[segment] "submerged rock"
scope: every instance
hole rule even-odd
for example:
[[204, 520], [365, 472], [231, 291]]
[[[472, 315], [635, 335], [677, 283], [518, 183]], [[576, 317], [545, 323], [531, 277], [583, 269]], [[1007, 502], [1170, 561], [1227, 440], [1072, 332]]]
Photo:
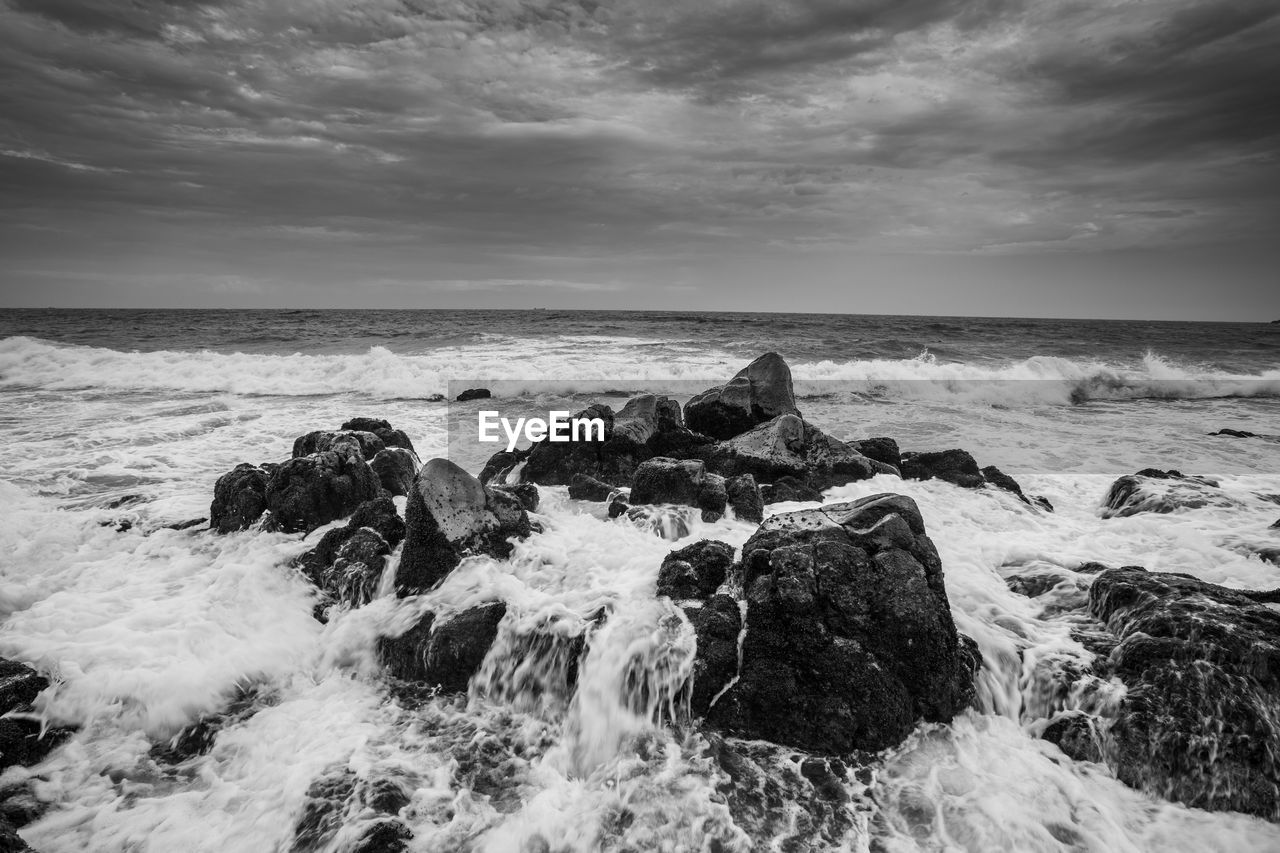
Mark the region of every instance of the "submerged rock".
[[302, 812], [294, 829], [290, 853], [313, 853], [333, 849], [332, 844], [339, 832], [349, 821], [359, 820], [363, 825], [354, 842], [349, 841], [340, 848], [351, 853], [404, 853], [412, 833], [404, 822], [391, 816], [398, 814], [410, 800], [400, 781], [394, 778], [361, 778], [350, 767], [334, 766], [312, 782], [307, 790]]
[[510, 539], [527, 537], [532, 531], [526, 510], [518, 498], [497, 488], [485, 485], [455, 464], [445, 459], [432, 459], [421, 468], [409, 496], [406, 512], [406, 535], [396, 580], [397, 595], [404, 596], [427, 591], [436, 585], [468, 554], [483, 554], [504, 560], [512, 551]]
[[678, 600], [693, 599], [704, 599], [712, 595], [724, 581], [733, 562], [734, 550], [732, 546], [716, 540], [704, 540], [669, 553], [663, 560], [659, 571], [656, 594]]
[[758, 357], [725, 384], [708, 389], [689, 400], [684, 409], [684, 419], [690, 430], [718, 439], [729, 439], [784, 414], [798, 415], [789, 367], [779, 354], [771, 352]]
[[1104, 738], [1104, 759], [1127, 785], [1198, 808], [1240, 811], [1271, 819], [1280, 818], [1280, 614], [1245, 594], [1178, 574], [1150, 573], [1136, 566], [1100, 572], [1089, 592], [1089, 610], [1120, 639], [1105, 663], [1105, 673], [1120, 679], [1128, 689]]
[[259, 519], [267, 507], [265, 494], [269, 474], [261, 467], [242, 462], [230, 472], [221, 476], [215, 484], [214, 496], [210, 509], [210, 526], [220, 533], [227, 533], [248, 528]]
[[1228, 428], [1224, 428], [1208, 434], [1210, 436], [1222, 436], [1238, 438], [1253, 438], [1258, 437], [1257, 434], [1247, 431], [1237, 430]]
[[877, 466], [850, 445], [831, 437], [794, 414], [784, 414], [731, 439], [717, 444], [707, 453], [707, 470], [728, 477], [751, 474], [758, 483], [771, 483], [786, 477], [791, 477], [815, 489], [823, 489], [869, 478], [877, 472]]
[[771, 516], [744, 545], [742, 561], [747, 610], [740, 677], [709, 711], [708, 722], [730, 733], [821, 752], [838, 753], [859, 749], [878, 750], [901, 742], [919, 719], [946, 722], [971, 702], [978, 658], [975, 644], [957, 633], [950, 614], [940, 561], [914, 501], [899, 495], [879, 494], [853, 502]]
[[940, 451], [902, 453], [900, 469], [903, 479], [922, 480], [939, 479], [966, 488], [979, 488], [986, 483], [982, 472], [973, 457], [966, 451], [958, 449]]
[[377, 497], [380, 487], [378, 479], [366, 461], [348, 449], [345, 453], [332, 450], [290, 459], [277, 467], [268, 480], [265, 492], [266, 505], [276, 525], [285, 532], [307, 532], [352, 513], [360, 504]]
[[1209, 478], [1183, 474], [1175, 469], [1167, 471], [1151, 468], [1118, 478], [1111, 486], [1104, 498], [1101, 513], [1103, 518], [1127, 517], [1145, 512], [1166, 514], [1182, 509], [1193, 509], [1208, 506], [1230, 506], [1235, 503], [1220, 492], [1218, 482]]
[[420, 682], [447, 692], [465, 692], [470, 679], [476, 673], [497, 636], [500, 624], [506, 612], [506, 603], [495, 602], [466, 610], [443, 622], [438, 622], [432, 612], [425, 613], [418, 623], [400, 636], [380, 638], [378, 646], [379, 656], [391, 675], [402, 680]]

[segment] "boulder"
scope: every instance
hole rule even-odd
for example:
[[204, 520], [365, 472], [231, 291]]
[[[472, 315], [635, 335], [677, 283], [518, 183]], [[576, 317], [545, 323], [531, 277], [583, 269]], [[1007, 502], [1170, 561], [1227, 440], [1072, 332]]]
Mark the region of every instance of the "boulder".
[[413, 626], [399, 637], [383, 637], [378, 641], [379, 656], [391, 675], [403, 680], [420, 682], [447, 692], [465, 692], [470, 678], [476, 673], [497, 636], [500, 624], [506, 613], [506, 605], [500, 601], [464, 610], [446, 621], [438, 622], [433, 614], [428, 612]]
[[697, 650], [691, 684], [690, 707], [694, 717], [705, 717], [716, 698], [738, 673], [738, 644], [742, 623], [739, 603], [727, 595], [714, 595], [701, 606], [685, 608], [685, 613], [695, 631]]
[[490, 390], [485, 388], [466, 389], [456, 396], [456, 402], [465, 402], [482, 399], [488, 399], [492, 397]]
[[629, 504], [620, 498], [614, 498], [609, 503], [607, 510], [608, 519], [614, 519], [626, 513], [630, 508]]
[[416, 453], [412, 443], [406, 434], [401, 430], [393, 428], [389, 422], [383, 419], [357, 417], [349, 420], [341, 425], [341, 430], [351, 430], [371, 433], [377, 436], [387, 448], [398, 447]]
[[690, 430], [718, 439], [730, 439], [783, 414], [798, 415], [789, 367], [779, 354], [771, 352], [758, 357], [725, 384], [708, 389], [689, 400], [684, 409], [684, 420]]
[[406, 841], [413, 837], [410, 828], [394, 816], [410, 802], [403, 790], [405, 784], [396, 778], [361, 778], [348, 766], [336, 765], [329, 768], [309, 786], [298, 821], [294, 828], [290, 853], [302, 853], [332, 849], [339, 834], [353, 817], [372, 818], [366, 821], [358, 837], [338, 846], [349, 853], [401, 853], [408, 849]]
[[630, 504], [673, 504], [700, 508], [704, 522], [714, 522], [723, 516], [728, 500], [725, 479], [718, 475], [707, 473], [704, 463], [699, 460], [679, 460], [666, 457], [655, 457], [644, 462], [637, 469], [633, 480], [629, 498]]
[[299, 437], [295, 440], [292, 451], [293, 459], [329, 451], [337, 452], [343, 455], [356, 454], [367, 461], [373, 459], [376, 454], [385, 449], [385, 444], [375, 433], [361, 431], [348, 430], [344, 431], [315, 431]]
[[407, 495], [413, 483], [418, 467], [418, 460], [412, 451], [399, 447], [388, 447], [374, 455], [369, 464], [380, 484], [389, 494], [400, 496]]
[[966, 488], [979, 488], [985, 484], [983, 474], [973, 457], [966, 451], [959, 449], [941, 451], [902, 453], [900, 468], [902, 479], [923, 480], [938, 479]]
[[530, 453], [529, 448], [510, 451], [500, 451], [494, 454], [486, 463], [479, 475], [479, 480], [485, 484], [496, 483], [501, 484], [507, 482], [508, 476], [514, 472], [518, 465], [526, 461]]
[[361, 504], [378, 496], [380, 485], [377, 477], [364, 459], [356, 453], [330, 450], [310, 455], [292, 458], [277, 467], [268, 480], [265, 492], [266, 504], [276, 526], [285, 532], [307, 532], [335, 520], [349, 515]]
[[30, 667], [18, 661], [0, 658], [0, 770], [16, 765], [28, 765], [36, 763], [70, 736], [71, 730], [61, 728], [45, 729], [37, 718], [22, 715], [32, 712], [32, 704], [40, 693], [50, 686], [50, 682]]
[[760, 488], [751, 474], [747, 473], [728, 479], [725, 483], [728, 505], [733, 509], [736, 520], [760, 523], [763, 519], [763, 511], [764, 503]]
[[900, 743], [920, 719], [945, 723], [971, 702], [979, 659], [974, 642], [957, 634], [945, 590], [941, 563], [915, 503], [903, 495], [879, 494], [851, 502], [771, 516], [744, 545], [742, 562], [747, 604], [740, 677], [710, 709], [707, 722], [732, 734], [825, 753], [880, 749]]
[[531, 483], [492, 485], [493, 489], [510, 495], [516, 499], [527, 512], [536, 512], [540, 504], [540, 494], [537, 487]]
[[1194, 509], [1209, 506], [1232, 506], [1235, 502], [1220, 492], [1218, 482], [1209, 478], [1183, 474], [1176, 470], [1163, 470], [1147, 468], [1132, 475], [1122, 476], [1113, 483], [1104, 497], [1101, 512], [1103, 518], [1127, 517], [1146, 512], [1166, 514], [1182, 509]]
[[581, 473], [577, 473], [572, 476], [568, 491], [570, 499], [588, 501], [607, 501], [618, 489], [595, 478]]
[[873, 463], [851, 446], [830, 436], [793, 414], [785, 414], [761, 424], [746, 432], [731, 439], [717, 443], [708, 453], [706, 461], [707, 470], [728, 477], [750, 473], [758, 483], [771, 483], [784, 477], [792, 477], [819, 490], [869, 478], [878, 472]]
[[663, 560], [659, 571], [656, 594], [678, 600], [705, 599], [714, 594], [724, 581], [733, 562], [734, 550], [732, 546], [716, 540], [703, 540], [669, 553]]
[[763, 502], [767, 504], [785, 502], [822, 502], [825, 498], [820, 490], [792, 476], [779, 477], [773, 484], [766, 483], [760, 487]]
[[895, 469], [899, 469], [901, 464], [901, 454], [897, 441], [890, 437], [873, 437], [856, 441], [850, 443], [853, 447], [869, 459], [891, 466]]
[[265, 494], [269, 475], [263, 468], [246, 463], [242, 463], [218, 479], [215, 485], [214, 496], [210, 509], [210, 526], [220, 534], [248, 528], [259, 519], [267, 507]]
[[1042, 496], [1025, 494], [1020, 485], [1015, 479], [995, 466], [987, 466], [981, 469], [981, 473], [987, 484], [1009, 492], [1015, 495], [1026, 504], [1039, 507], [1049, 512], [1053, 511], [1052, 504]]
[[1101, 675], [1119, 678], [1127, 688], [1104, 738], [1103, 755], [1119, 779], [1136, 788], [1201, 809], [1240, 811], [1275, 820], [1280, 812], [1280, 614], [1243, 592], [1224, 588], [1181, 574], [1149, 573], [1137, 566], [1101, 571], [1089, 591], [1089, 611], [1120, 640], [1105, 662]]
[[467, 555], [484, 554], [501, 559], [508, 557], [512, 549], [510, 538], [524, 538], [532, 532], [527, 511], [516, 496], [482, 483], [455, 464], [445, 459], [432, 459], [420, 469], [408, 498], [406, 513], [406, 536], [396, 579], [397, 595], [404, 596], [427, 591], [436, 585]]
[[709, 473], [705, 475], [704, 483], [698, 497], [697, 505], [701, 511], [701, 518], [704, 523], [712, 523], [723, 518], [728, 504], [728, 497], [725, 478], [717, 474]]
[[326, 594], [319, 609], [320, 613], [330, 601], [335, 601], [352, 606], [359, 606], [371, 600], [378, 587], [385, 564], [385, 559], [404, 538], [405, 526], [390, 498], [383, 496], [360, 505], [345, 526], [327, 531], [315, 547], [298, 558], [295, 563], [311, 581]]

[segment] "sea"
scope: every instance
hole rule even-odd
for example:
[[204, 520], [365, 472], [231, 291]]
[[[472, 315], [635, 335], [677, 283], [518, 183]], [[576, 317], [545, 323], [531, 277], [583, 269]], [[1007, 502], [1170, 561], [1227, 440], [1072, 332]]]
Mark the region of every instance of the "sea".
[[[20, 833], [38, 851], [349, 851], [375, 815], [348, 809], [335, 832], [308, 847], [294, 839], [312, 781], [336, 770], [363, 779], [394, 779], [409, 799], [400, 811], [414, 851], [1142, 851], [1280, 851], [1280, 825], [1242, 814], [1201, 812], [1125, 786], [1104, 765], [1072, 760], [1038, 735], [1045, 721], [1043, 662], [1090, 659], [1064, 622], [1007, 586], [1005, 577], [1040, 566], [1072, 568], [1089, 561], [1185, 573], [1232, 588], [1280, 587], [1280, 567], [1262, 558], [1280, 539], [1280, 326], [1272, 324], [737, 313], [436, 310], [11, 310], [0, 312], [0, 656], [27, 662], [55, 680], [36, 703], [41, 720], [76, 732], [37, 766], [6, 770], [0, 787], [27, 786], [42, 810]], [[827, 491], [828, 502], [893, 491], [914, 497], [940, 553], [956, 627], [976, 639], [984, 655], [976, 706], [946, 725], [923, 725], [901, 746], [850, 764], [836, 792], [816, 798], [795, 750], [730, 740], [636, 701], [636, 683], [687, 676], [692, 632], [671, 636], [675, 608], [654, 596], [658, 567], [668, 551], [707, 537], [742, 546], [756, 526], [730, 517], [663, 537], [543, 486], [537, 531], [505, 561], [470, 557], [429, 597], [432, 609], [445, 612], [500, 598], [509, 606], [499, 637], [467, 695], [406, 697], [389, 687], [374, 655], [376, 637], [408, 618], [385, 577], [380, 598], [321, 623], [312, 616], [316, 592], [289, 564], [319, 537], [255, 530], [225, 535], [168, 526], [208, 515], [215, 479], [239, 463], [287, 459], [294, 437], [360, 416], [383, 417], [409, 435], [423, 460], [444, 454], [477, 473], [486, 450], [455, 439], [480, 405], [448, 402], [460, 386], [492, 389], [487, 406], [515, 416], [650, 391], [678, 397], [721, 383], [767, 350], [788, 360], [803, 417], [839, 439], [893, 436], [904, 450], [965, 449], [1052, 503], [1050, 514], [1003, 492], [884, 475]], [[1114, 478], [1152, 466], [1216, 478], [1228, 500], [1184, 512], [1103, 519], [1099, 504]], [[547, 695], [521, 633], [531, 625], [589, 619], [604, 607], [614, 614], [593, 639], [573, 697]], [[156, 747], [235, 701], [207, 751], [173, 764]], [[727, 750], [748, 758], [758, 775], [722, 759]], [[1248, 438], [1208, 434], [1226, 428], [1255, 434]]]

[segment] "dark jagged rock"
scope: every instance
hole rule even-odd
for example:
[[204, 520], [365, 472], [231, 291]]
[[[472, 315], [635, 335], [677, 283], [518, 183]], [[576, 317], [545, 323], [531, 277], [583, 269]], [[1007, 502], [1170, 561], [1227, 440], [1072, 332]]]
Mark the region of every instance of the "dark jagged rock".
[[349, 420], [343, 424], [340, 429], [358, 431], [371, 433], [377, 436], [387, 448], [398, 447], [417, 453], [407, 435], [401, 430], [393, 428], [389, 422], [383, 419], [357, 417]]
[[293, 458], [303, 457], [325, 452], [332, 451], [345, 455], [355, 454], [368, 461], [373, 459], [375, 455], [385, 449], [385, 444], [376, 434], [363, 431], [348, 430], [344, 431], [314, 431], [299, 437], [295, 440], [292, 451]]
[[705, 717], [712, 705], [712, 701], [737, 674], [738, 664], [738, 641], [741, 630], [741, 612], [738, 603], [729, 595], [715, 595], [700, 607], [687, 607], [684, 612], [694, 628], [697, 641], [697, 651], [693, 675], [690, 707], [694, 717]]
[[6, 820], [0, 819], [0, 853], [30, 853], [31, 849], [19, 835], [14, 827]]
[[488, 399], [492, 397], [491, 390], [484, 388], [478, 388], [474, 389], [467, 389], [457, 395], [456, 402], [465, 402], [482, 399]]
[[588, 475], [577, 473], [571, 479], [568, 491], [569, 497], [576, 500], [591, 501], [606, 501], [619, 489]]
[[242, 462], [230, 472], [221, 476], [215, 484], [214, 496], [210, 509], [210, 526], [221, 534], [248, 528], [259, 519], [267, 507], [265, 494], [269, 475], [263, 468]]
[[[409, 802], [394, 780], [385, 778], [364, 779], [349, 768], [334, 766], [312, 782], [307, 791], [302, 813], [294, 829], [290, 853], [310, 853], [330, 849], [330, 844], [349, 817], [357, 814], [395, 815]], [[413, 835], [403, 821], [380, 816], [371, 821], [355, 842], [341, 848], [352, 853], [401, 853], [408, 848], [405, 843]], [[387, 796], [390, 791], [396, 791], [399, 795]]]
[[713, 594], [724, 581], [733, 562], [734, 550], [731, 545], [715, 540], [703, 540], [669, 553], [664, 559], [660, 567], [657, 584], [657, 594], [678, 600], [693, 599], [705, 599]]
[[763, 511], [764, 503], [760, 488], [750, 473], [730, 478], [725, 482], [728, 505], [733, 509], [736, 519], [756, 523], [763, 521], [764, 515]]
[[1046, 727], [1041, 736], [1045, 740], [1055, 744], [1067, 755], [1077, 761], [1099, 762], [1103, 760], [1100, 738], [1089, 715], [1078, 712], [1067, 712], [1057, 717]]
[[628, 522], [640, 529], [645, 530], [667, 540], [677, 540], [689, 535], [690, 531], [691, 511], [680, 507], [664, 506], [634, 506], [628, 507], [624, 504], [625, 509], [620, 513]]
[[619, 498], [616, 498], [610, 501], [607, 511], [608, 518], [613, 519], [625, 514], [631, 507], [625, 501]]
[[869, 478], [876, 473], [875, 465], [851, 446], [830, 436], [793, 414], [786, 414], [761, 424], [734, 438], [716, 444], [707, 455], [706, 470], [728, 477], [749, 473], [760, 483], [772, 483], [784, 477], [792, 477], [818, 490]]
[[165, 529], [181, 531], [199, 527], [209, 522], [208, 517], [200, 517], [180, 522], [164, 525]]
[[1166, 514], [1181, 509], [1193, 509], [1208, 506], [1230, 506], [1234, 503], [1219, 491], [1219, 482], [1208, 478], [1183, 474], [1176, 470], [1166, 471], [1148, 468], [1131, 475], [1122, 476], [1113, 483], [1103, 499], [1102, 518], [1126, 517], [1145, 512]]
[[822, 491], [794, 477], [785, 476], [780, 478], [771, 484], [765, 484], [760, 487], [763, 501], [767, 504], [785, 502], [820, 502], [824, 500]]
[[493, 489], [513, 496], [527, 512], [536, 512], [540, 504], [540, 494], [537, 487], [531, 483], [522, 483], [511, 485], [492, 485]]
[[531, 527], [526, 510], [515, 496], [482, 483], [455, 464], [445, 459], [432, 459], [421, 468], [409, 496], [406, 512], [406, 536], [396, 581], [397, 594], [401, 597], [430, 590], [468, 554], [485, 554], [501, 559], [508, 557], [513, 549], [509, 539], [528, 537]]
[[417, 458], [412, 451], [399, 447], [388, 447], [376, 454], [370, 461], [370, 467], [377, 477], [382, 488], [392, 495], [407, 495], [416, 475], [418, 464]]
[[688, 429], [718, 439], [728, 439], [741, 434], [760, 424], [785, 414], [798, 415], [789, 367], [779, 354], [771, 352], [758, 357], [725, 384], [707, 390], [690, 399], [683, 411]]
[[728, 496], [725, 478], [717, 474], [707, 473], [705, 477], [704, 484], [698, 495], [698, 506], [701, 511], [701, 518], [704, 523], [712, 523], [719, 520], [724, 516], [728, 503]]
[[500, 484], [505, 483], [508, 475], [521, 463], [527, 460], [531, 449], [517, 449], [513, 451], [500, 451], [492, 456], [481, 470], [478, 478], [482, 484]]
[[1224, 428], [1208, 434], [1210, 436], [1222, 436], [1238, 438], [1253, 438], [1258, 437], [1257, 434], [1246, 431]]
[[350, 606], [360, 606], [372, 600], [380, 583], [387, 557], [404, 538], [406, 528], [389, 497], [381, 497], [361, 505], [344, 526], [327, 531], [315, 548], [299, 557], [296, 563], [310, 580], [326, 594], [317, 607], [317, 616], [322, 618], [327, 605], [333, 601]]
[[22, 715], [30, 712], [35, 698], [51, 684], [45, 677], [21, 662], [0, 658], [0, 770], [15, 765], [30, 765], [42, 760], [46, 755], [70, 736], [72, 730], [63, 728], [43, 730], [40, 721]]
[[1090, 591], [1089, 610], [1120, 639], [1105, 663], [1105, 674], [1119, 678], [1128, 688], [1103, 742], [1105, 760], [1125, 784], [1198, 808], [1240, 811], [1272, 819], [1280, 816], [1280, 614], [1247, 595], [1179, 574], [1149, 573], [1138, 567], [1124, 567], [1099, 573]]
[[281, 464], [270, 476], [265, 491], [266, 503], [275, 525], [284, 532], [307, 532], [335, 520], [351, 514], [360, 504], [377, 497], [380, 487], [377, 477], [363, 458], [356, 454], [327, 451], [312, 455], [293, 458]]
[[959, 449], [902, 454], [900, 469], [903, 479], [922, 480], [939, 479], [966, 488], [978, 488], [985, 484], [983, 474], [973, 457], [966, 451]]
[[707, 473], [704, 462], [697, 460], [679, 460], [666, 457], [655, 457], [644, 462], [637, 468], [632, 484], [629, 498], [630, 504], [673, 504], [700, 508], [704, 522], [714, 522], [723, 516], [728, 500], [724, 477]]
[[975, 644], [955, 631], [944, 586], [941, 563], [914, 502], [904, 496], [880, 494], [852, 502], [769, 517], [744, 546], [742, 564], [748, 607], [740, 679], [726, 691], [707, 716], [711, 724], [734, 734], [827, 753], [881, 749], [899, 743], [919, 720], [948, 721], [971, 701], [978, 658]]
[[194, 723], [185, 727], [172, 737], [153, 746], [149, 752], [150, 758], [165, 764], [177, 764], [197, 756], [207, 754], [213, 746], [218, 733], [228, 726], [247, 720], [264, 706], [264, 697], [258, 685], [238, 689], [226, 708], [218, 712], [204, 716]]
[[390, 674], [402, 680], [421, 682], [448, 692], [464, 692], [470, 679], [477, 671], [498, 633], [499, 625], [506, 613], [506, 605], [500, 601], [465, 610], [444, 622], [438, 622], [431, 612], [424, 614], [420, 621], [399, 637], [382, 637], [378, 643], [380, 657]]
[[901, 465], [901, 454], [899, 446], [892, 437], [873, 437], [849, 443], [859, 452], [868, 458], [899, 469]]

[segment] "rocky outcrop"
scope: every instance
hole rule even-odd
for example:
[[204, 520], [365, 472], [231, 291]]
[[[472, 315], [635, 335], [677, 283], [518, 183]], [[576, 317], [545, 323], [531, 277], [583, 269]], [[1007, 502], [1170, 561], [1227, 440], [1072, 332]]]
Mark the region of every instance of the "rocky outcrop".
[[332, 602], [358, 607], [372, 600], [381, 580], [387, 557], [404, 538], [405, 526], [390, 498], [384, 496], [360, 505], [345, 526], [327, 531], [315, 547], [298, 558], [294, 563], [325, 594], [317, 610], [318, 616]]
[[704, 540], [669, 553], [664, 559], [660, 567], [657, 584], [657, 594], [677, 600], [705, 599], [714, 594], [724, 581], [733, 562], [734, 550], [732, 546], [716, 540]]
[[890, 437], [873, 437], [848, 443], [868, 458], [897, 469], [901, 466], [901, 453], [897, 441]]
[[540, 504], [540, 494], [538, 488], [532, 483], [495, 485], [491, 487], [495, 490], [510, 495], [516, 499], [527, 512], [536, 512]]
[[1133, 787], [1198, 808], [1241, 811], [1272, 819], [1280, 818], [1280, 614], [1244, 593], [1209, 584], [1185, 575], [1146, 572], [1137, 566], [1100, 572], [1089, 591], [1089, 609], [1120, 641], [1102, 665], [1100, 675], [1116, 677], [1126, 685], [1126, 693], [1104, 735], [1101, 753], [1120, 779]]
[[516, 496], [482, 483], [455, 464], [445, 459], [433, 459], [426, 463], [419, 472], [408, 498], [406, 513], [406, 536], [396, 579], [397, 595], [404, 596], [427, 591], [436, 585], [468, 554], [485, 554], [504, 560], [513, 548], [509, 539], [527, 537], [532, 530], [525, 508]]
[[340, 848], [351, 853], [404, 853], [413, 834], [407, 825], [396, 816], [410, 801], [406, 783], [394, 777], [362, 778], [347, 766], [333, 766], [311, 783], [307, 790], [302, 812], [295, 827], [289, 853], [304, 853], [332, 849], [334, 840], [353, 817], [363, 817], [361, 828]]
[[758, 523], [763, 521], [764, 500], [760, 488], [750, 473], [730, 478], [725, 483], [728, 506], [733, 509], [736, 520]]
[[569, 485], [568, 494], [571, 499], [587, 501], [608, 501], [612, 495], [618, 492], [617, 488], [588, 475], [578, 473], [573, 475]]
[[695, 507], [701, 509], [703, 520], [709, 522], [717, 520], [723, 516], [728, 500], [724, 477], [707, 473], [704, 463], [698, 460], [680, 460], [664, 457], [656, 457], [646, 461], [637, 468], [632, 484], [629, 500], [631, 504], [671, 504]]
[[476, 673], [497, 636], [500, 624], [506, 613], [506, 605], [500, 601], [465, 610], [444, 621], [438, 621], [430, 611], [401, 636], [380, 638], [378, 646], [379, 656], [391, 675], [402, 680], [419, 682], [446, 692], [465, 692], [470, 679]]
[[372, 459], [375, 455], [385, 449], [385, 444], [373, 432], [349, 431], [314, 431], [299, 437], [295, 440], [292, 451], [292, 457], [297, 458], [323, 452], [332, 451], [345, 455], [356, 454], [367, 461]]
[[261, 467], [242, 462], [230, 472], [221, 476], [215, 484], [213, 500], [210, 509], [210, 527], [220, 533], [227, 533], [248, 528], [259, 519], [267, 507], [265, 495], [269, 474]]
[[824, 500], [822, 491], [795, 477], [785, 476], [779, 478], [774, 482], [765, 484], [760, 487], [763, 503], [768, 504], [786, 502], [820, 502]]
[[355, 417], [342, 424], [341, 430], [350, 430], [371, 433], [377, 436], [383, 443], [386, 448], [398, 447], [416, 453], [415, 449], [409, 438], [402, 430], [395, 429], [387, 420], [362, 417]]
[[45, 729], [39, 719], [22, 715], [32, 712], [32, 704], [40, 693], [50, 686], [50, 681], [22, 662], [0, 658], [0, 770], [16, 765], [31, 765], [41, 760], [71, 734], [70, 730], [61, 728]]
[[474, 389], [467, 389], [457, 395], [456, 402], [467, 402], [482, 399], [488, 399], [492, 397], [491, 390], [484, 388], [478, 388]]
[[707, 390], [690, 399], [684, 410], [685, 421], [690, 430], [718, 439], [729, 439], [784, 414], [798, 415], [789, 367], [779, 354], [771, 352], [758, 357], [725, 384]]
[[1110, 487], [1104, 497], [1101, 512], [1103, 518], [1126, 517], [1146, 512], [1165, 514], [1184, 509], [1194, 509], [1209, 506], [1231, 506], [1235, 503], [1220, 491], [1218, 482], [1209, 478], [1183, 474], [1176, 470], [1149, 469], [1118, 478]]
[[418, 469], [418, 459], [412, 451], [399, 447], [387, 447], [373, 456], [369, 463], [372, 470], [377, 477], [382, 488], [391, 495], [402, 496], [407, 495], [412, 485]]
[[974, 458], [966, 451], [959, 449], [940, 451], [903, 453], [901, 457], [900, 471], [903, 479], [920, 480], [939, 479], [966, 488], [980, 488], [986, 481]]
[[348, 449], [348, 453], [331, 450], [290, 459], [275, 468], [268, 481], [265, 492], [266, 505], [276, 527], [285, 532], [306, 532], [351, 514], [360, 504], [377, 497], [380, 487], [377, 477], [364, 459]]
[[878, 472], [876, 465], [851, 446], [830, 436], [793, 414], [785, 414], [761, 424], [738, 436], [715, 445], [708, 453], [706, 459], [707, 470], [728, 477], [751, 474], [758, 483], [772, 483], [784, 477], [791, 477], [818, 490], [869, 478]]
[[[971, 701], [978, 658], [974, 643], [958, 635], [950, 614], [941, 563], [914, 502], [904, 496], [880, 494], [852, 502], [769, 517], [743, 547], [742, 561], [747, 610], [740, 676], [708, 711], [708, 722], [733, 734], [826, 753], [881, 749], [899, 743], [919, 720], [948, 721]], [[723, 683], [694, 684], [694, 689], [714, 694], [725, 688]]]
[[1009, 492], [1017, 496], [1020, 500], [1029, 505], [1038, 507], [1053, 512], [1053, 506], [1046, 498], [1036, 495], [1028, 495], [1024, 493], [1019, 483], [1011, 476], [1005, 473], [995, 466], [987, 466], [980, 469], [986, 484]]

